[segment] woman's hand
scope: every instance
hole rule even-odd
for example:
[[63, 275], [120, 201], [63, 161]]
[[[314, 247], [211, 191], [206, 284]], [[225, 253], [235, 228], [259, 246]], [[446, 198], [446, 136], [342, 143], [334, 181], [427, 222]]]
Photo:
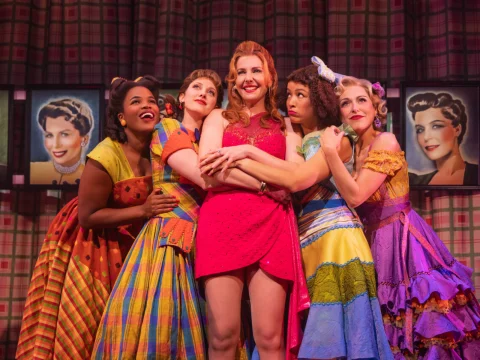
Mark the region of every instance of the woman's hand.
[[150, 218], [154, 216], [162, 213], [166, 213], [171, 211], [178, 206], [178, 201], [175, 197], [170, 195], [166, 195], [162, 193], [161, 189], [155, 189], [147, 198], [144, 204], [141, 205], [146, 218]]
[[331, 126], [326, 128], [320, 139], [321, 147], [326, 155], [329, 152], [336, 152], [340, 149], [340, 145], [344, 135], [344, 132], [339, 130], [336, 126]]
[[250, 145], [244, 144], [246, 145], [241, 145], [221, 148], [210, 152], [200, 159], [200, 166], [202, 173], [211, 176], [216, 172], [220, 170], [224, 172], [231, 167], [234, 162], [248, 157]]

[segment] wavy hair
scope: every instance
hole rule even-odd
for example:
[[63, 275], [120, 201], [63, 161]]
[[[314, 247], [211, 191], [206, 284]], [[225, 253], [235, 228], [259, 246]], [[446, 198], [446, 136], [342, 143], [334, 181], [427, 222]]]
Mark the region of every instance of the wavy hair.
[[359, 86], [363, 87], [371, 100], [374, 108], [376, 110], [376, 114], [381, 121], [383, 127], [385, 125], [386, 121], [387, 112], [386, 101], [382, 99], [382, 98], [372, 86], [371, 82], [365, 79], [360, 79], [350, 76], [344, 76], [339, 82], [335, 88], [335, 92], [338, 98], [340, 97], [347, 87], [354, 86]]
[[266, 78], [271, 81], [271, 85], [268, 89], [265, 99], [265, 106], [267, 113], [262, 116], [260, 120], [261, 127], [269, 128], [267, 120], [272, 119], [280, 123], [282, 129], [285, 129], [285, 122], [277, 107], [276, 100], [275, 102], [278, 85], [278, 76], [275, 68], [273, 59], [269, 52], [258, 43], [251, 41], [244, 41], [238, 45], [231, 59], [229, 66], [229, 72], [226, 78], [228, 86], [228, 96], [229, 104], [227, 110], [223, 111], [222, 116], [231, 123], [242, 122], [245, 126], [249, 126], [250, 120], [249, 116], [244, 110], [244, 105], [243, 100], [234, 86], [238, 75], [236, 68], [239, 57], [256, 55], [262, 62]]
[[428, 92], [414, 95], [408, 100], [407, 107], [412, 113], [412, 117], [415, 121], [415, 113], [427, 110], [430, 108], [439, 108], [443, 116], [452, 121], [453, 128], [461, 124], [461, 131], [458, 137], [458, 145], [462, 142], [464, 136], [467, 129], [467, 116], [465, 107], [461, 100], [455, 99], [448, 93], [439, 93], [437, 94]]

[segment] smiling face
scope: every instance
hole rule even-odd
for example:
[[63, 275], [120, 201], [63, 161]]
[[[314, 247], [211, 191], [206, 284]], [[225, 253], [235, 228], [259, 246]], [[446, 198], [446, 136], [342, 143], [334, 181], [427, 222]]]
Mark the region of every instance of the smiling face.
[[315, 110], [310, 98], [310, 92], [309, 87], [300, 83], [296, 82], [290, 81], [287, 86], [287, 99], [286, 103], [289, 117], [292, 123], [308, 125], [312, 124], [316, 122], [316, 117]]
[[153, 132], [154, 126], [159, 122], [159, 110], [157, 102], [150, 90], [142, 86], [137, 86], [130, 89], [127, 93], [123, 102], [123, 112], [118, 114], [119, 119], [127, 121], [125, 129], [134, 133], [149, 133]]
[[239, 95], [243, 100], [245, 104], [255, 103], [264, 98], [271, 83], [270, 79], [266, 78], [269, 76], [265, 72], [264, 64], [262, 62], [260, 58], [254, 55], [249, 55], [238, 58], [236, 65], [237, 76], [235, 82], [235, 86]]
[[189, 85], [184, 94], [180, 94], [179, 98], [180, 102], [184, 102], [185, 112], [188, 112], [191, 116], [203, 119], [215, 108], [217, 100], [217, 90], [213, 81], [208, 78], [198, 78]]
[[349, 125], [358, 133], [362, 133], [372, 126], [375, 115], [375, 109], [369, 96], [365, 89], [362, 86], [354, 85], [345, 88], [345, 91], [340, 95], [339, 102], [342, 119], [342, 122]]
[[44, 141], [44, 145], [50, 156], [53, 161], [63, 166], [71, 166], [75, 164], [80, 160], [82, 152], [82, 143], [88, 143], [88, 136], [82, 137], [78, 131], [71, 122], [65, 120], [65, 116], [61, 116], [54, 118], [47, 116], [45, 120]]
[[458, 137], [461, 132], [461, 125], [454, 127], [451, 120], [447, 119], [442, 113], [441, 108], [430, 108], [424, 111], [418, 112], [415, 115], [415, 128], [418, 143], [428, 158], [434, 161], [449, 155], [455, 147], [458, 147]]

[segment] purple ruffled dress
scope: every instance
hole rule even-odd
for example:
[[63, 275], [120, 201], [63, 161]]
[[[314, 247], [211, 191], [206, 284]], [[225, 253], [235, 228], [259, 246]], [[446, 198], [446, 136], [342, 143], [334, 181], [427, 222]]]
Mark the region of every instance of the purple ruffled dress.
[[371, 150], [364, 162], [363, 168], [386, 174], [387, 178], [379, 189], [363, 204], [356, 209], [364, 224], [378, 276], [378, 295], [387, 336], [396, 359], [480, 359], [480, 308], [474, 293], [474, 286], [471, 279], [472, 270], [455, 259], [434, 231], [411, 207], [409, 200], [408, 168], [403, 152], [394, 152], [382, 150]]

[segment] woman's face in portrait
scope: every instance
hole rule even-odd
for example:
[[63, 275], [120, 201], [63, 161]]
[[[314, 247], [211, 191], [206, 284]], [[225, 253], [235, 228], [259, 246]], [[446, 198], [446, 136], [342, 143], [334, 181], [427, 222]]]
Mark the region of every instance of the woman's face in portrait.
[[208, 78], [198, 78], [191, 83], [183, 95], [182, 93], [178, 100], [184, 103], [185, 111], [192, 115], [195, 114], [201, 118], [206, 117], [215, 107], [218, 95], [214, 83]]
[[375, 109], [371, 100], [367, 92], [362, 86], [354, 85], [346, 88], [339, 98], [339, 102], [342, 119], [342, 122], [349, 125], [358, 133], [362, 133], [370, 127], [371, 127], [375, 116]]
[[88, 136], [80, 137], [80, 133], [71, 122], [65, 120], [64, 116], [60, 116], [55, 118], [50, 117], [46, 117], [44, 136], [44, 145], [50, 156], [53, 161], [63, 166], [71, 166], [75, 164], [80, 160], [82, 152], [82, 140], [84, 147], [88, 141]]
[[138, 133], [149, 133], [153, 132], [155, 126], [159, 120], [159, 108], [156, 100], [150, 90], [142, 86], [137, 86], [130, 89], [127, 93], [123, 102], [123, 113], [119, 113], [119, 118], [126, 120], [126, 128]]
[[245, 103], [255, 103], [261, 99], [264, 98], [270, 85], [265, 73], [263, 64], [260, 58], [254, 55], [253, 55], [239, 57], [236, 64], [237, 77], [235, 82], [235, 86], [238, 93]]
[[434, 161], [449, 155], [456, 146], [458, 147], [457, 139], [461, 131], [461, 125], [453, 127], [452, 122], [443, 115], [440, 108], [430, 108], [424, 111], [418, 112], [415, 115], [415, 129], [418, 143], [428, 158]]
[[289, 117], [292, 123], [301, 124], [307, 121], [315, 118], [315, 110], [312, 103], [310, 99], [310, 92], [309, 87], [300, 83], [290, 81], [287, 86], [287, 99], [286, 103]]

